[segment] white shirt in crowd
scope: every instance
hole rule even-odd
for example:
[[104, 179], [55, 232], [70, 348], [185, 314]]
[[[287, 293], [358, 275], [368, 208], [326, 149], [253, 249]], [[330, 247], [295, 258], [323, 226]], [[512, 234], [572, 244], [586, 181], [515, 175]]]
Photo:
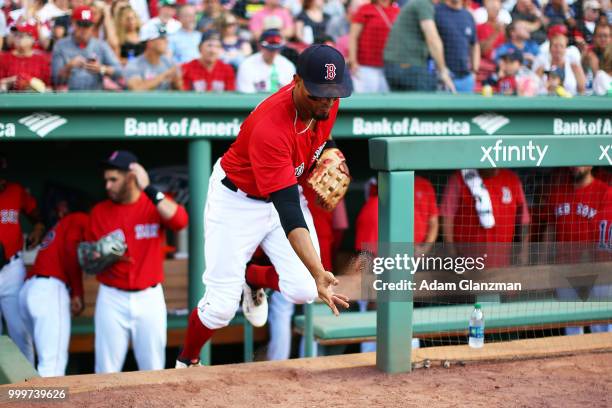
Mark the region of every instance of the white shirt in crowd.
[[245, 93], [267, 92], [271, 92], [271, 79], [275, 67], [278, 78], [279, 88], [291, 82], [296, 71], [294, 65], [286, 58], [281, 55], [276, 55], [273, 65], [268, 65], [263, 59], [262, 53], [258, 52], [245, 59], [239, 66], [237, 76], [237, 91]]
[[141, 23], [142, 24], [146, 23], [150, 18], [147, 0], [130, 0], [129, 2], [131, 7], [135, 11], [139, 18]]
[[596, 75], [593, 82], [593, 92], [597, 95], [603, 96], [608, 94], [612, 92], [612, 76], [603, 70], [599, 70]]
[[[581, 60], [580, 53], [577, 48], [573, 46], [568, 46], [565, 53], [564, 79], [563, 86], [570, 94], [575, 95], [577, 94], [577, 81], [573, 70], [572, 69], [572, 65], [581, 65]], [[536, 59], [532, 68], [535, 73], [541, 66], [546, 71], [551, 70], [551, 56], [547, 46], [548, 41], [540, 46], [540, 53]], [[546, 93], [545, 86], [546, 85], [543, 81], [541, 89], [542, 93]]]
[[[182, 25], [177, 19], [171, 18], [165, 26], [166, 31], [168, 36], [174, 34], [181, 29]], [[150, 19], [144, 24], [143, 24], [141, 28], [141, 33], [145, 30], [151, 30], [152, 28], [151, 26], [157, 27], [164, 26], [158, 16]]]

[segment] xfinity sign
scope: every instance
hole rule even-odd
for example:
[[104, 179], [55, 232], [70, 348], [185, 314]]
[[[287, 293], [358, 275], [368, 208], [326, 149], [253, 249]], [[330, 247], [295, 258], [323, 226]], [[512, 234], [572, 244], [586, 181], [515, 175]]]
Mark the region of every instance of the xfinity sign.
[[612, 166], [612, 156], [611, 158], [612, 152], [612, 145], [600, 145], [601, 154], [598, 159], [600, 161], [604, 160], [604, 158], [606, 159], [610, 166], [611, 164]]
[[503, 139], [498, 139], [492, 146], [480, 146], [483, 154], [480, 161], [481, 162], [488, 161], [492, 167], [497, 167], [498, 162], [510, 164], [520, 162], [534, 162], [536, 167], [540, 166], [550, 146], [534, 144], [530, 139], [527, 145], [503, 145]]

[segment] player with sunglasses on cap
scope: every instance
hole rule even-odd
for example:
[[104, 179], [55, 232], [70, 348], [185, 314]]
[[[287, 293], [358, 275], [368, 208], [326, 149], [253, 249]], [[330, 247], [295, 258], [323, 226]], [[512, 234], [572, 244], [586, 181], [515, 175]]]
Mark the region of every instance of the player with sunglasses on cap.
[[[293, 81], [260, 103], [245, 120], [236, 140], [214, 167], [209, 183], [205, 215], [205, 246], [206, 268], [203, 278], [206, 288], [205, 294], [190, 314], [185, 342], [176, 364], [177, 369], [198, 365], [201, 348], [217, 329], [227, 326], [234, 316], [241, 300], [245, 317], [255, 326], [262, 326], [267, 321], [267, 300], [263, 288], [270, 288], [281, 292], [287, 300], [297, 304], [310, 303], [318, 297], [337, 315], [339, 306], [348, 307], [348, 297], [334, 292], [333, 287], [339, 281], [323, 267], [312, 217], [303, 194], [302, 185], [308, 181], [319, 157], [335, 147], [330, 135], [337, 116], [340, 99], [352, 94], [352, 83], [342, 55], [334, 47], [318, 44], [308, 48], [299, 56], [297, 71]], [[274, 265], [275, 273], [267, 273], [268, 269], [250, 269], [257, 272], [245, 274], [246, 265], [259, 245]]]

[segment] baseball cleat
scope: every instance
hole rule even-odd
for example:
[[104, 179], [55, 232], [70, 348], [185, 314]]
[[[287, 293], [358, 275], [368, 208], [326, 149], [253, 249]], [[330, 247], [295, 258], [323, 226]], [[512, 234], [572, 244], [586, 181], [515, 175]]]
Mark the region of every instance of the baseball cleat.
[[255, 290], [250, 287], [246, 282], [243, 286], [243, 290], [242, 307], [243, 313], [247, 320], [255, 327], [261, 327], [266, 324], [268, 315], [268, 305], [266, 293], [262, 288]]
[[177, 358], [175, 366], [176, 369], [181, 369], [186, 368], [197, 367], [201, 366], [200, 360], [183, 360], [179, 358]]

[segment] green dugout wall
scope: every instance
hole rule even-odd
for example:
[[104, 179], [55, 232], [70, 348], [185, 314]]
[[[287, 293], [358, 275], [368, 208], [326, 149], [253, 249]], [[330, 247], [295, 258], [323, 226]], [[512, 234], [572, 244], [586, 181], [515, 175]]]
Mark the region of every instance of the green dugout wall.
[[[161, 139], [187, 143], [190, 180], [190, 211], [189, 306], [194, 307], [203, 292], [201, 274], [204, 268], [203, 245], [203, 210], [211, 167], [211, 141], [232, 139], [237, 135], [241, 121], [265, 96], [259, 95], [172, 93], [67, 93], [63, 94], [22, 94], [0, 95], [0, 144], [21, 141], [39, 142], [68, 140], [104, 140], [129, 141]], [[566, 99], [544, 98], [482, 97], [477, 95], [411, 94], [390, 94], [386, 95], [357, 95], [343, 101], [333, 134], [335, 138], [366, 139], [373, 137], [426, 136], [442, 137], [436, 145], [445, 149], [450, 156], [460, 154], [461, 144], [451, 143], [455, 137], [487, 136], [524, 135], [584, 136], [595, 135], [612, 140], [612, 99], [595, 97]], [[381, 175], [381, 184], [409, 183], [413, 180], [411, 172], [397, 176], [391, 171], [406, 167], [401, 158], [397, 168], [387, 167], [410, 147], [401, 143], [395, 151], [380, 149], [381, 158], [371, 162], [376, 169], [387, 171], [389, 175]], [[437, 151], [425, 149], [419, 157], [423, 168], [440, 168], [434, 164], [443, 156], [433, 154]], [[383, 346], [382, 355], [388, 356], [400, 343]], [[409, 198], [403, 198], [392, 205], [413, 206]], [[397, 235], [391, 227], [383, 232], [390, 238]], [[388, 309], [388, 319], [394, 320], [394, 310]], [[392, 362], [380, 367], [393, 371]], [[402, 238], [410, 231], [401, 231]]]

